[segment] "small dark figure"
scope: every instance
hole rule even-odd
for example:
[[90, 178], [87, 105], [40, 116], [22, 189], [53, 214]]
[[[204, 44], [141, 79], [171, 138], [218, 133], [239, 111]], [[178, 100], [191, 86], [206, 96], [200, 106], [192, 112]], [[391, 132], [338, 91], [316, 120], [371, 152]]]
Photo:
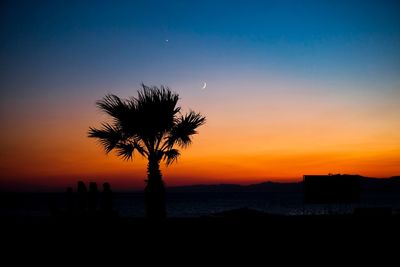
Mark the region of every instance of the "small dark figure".
[[101, 205], [101, 209], [104, 215], [108, 216], [112, 214], [113, 208], [112, 197], [112, 193], [110, 184], [106, 182], [106, 183], [103, 184], [102, 201]]
[[66, 198], [66, 211], [68, 215], [71, 215], [73, 211], [74, 202], [73, 195], [73, 191], [72, 187], [67, 187]]
[[77, 191], [78, 205], [78, 213], [81, 215], [85, 214], [87, 210], [87, 200], [88, 202], [87, 195], [87, 190], [86, 186], [83, 181], [78, 181]]
[[89, 186], [88, 197], [88, 209], [89, 213], [95, 213], [97, 208], [98, 194], [98, 192], [97, 183], [93, 182], [90, 182]]

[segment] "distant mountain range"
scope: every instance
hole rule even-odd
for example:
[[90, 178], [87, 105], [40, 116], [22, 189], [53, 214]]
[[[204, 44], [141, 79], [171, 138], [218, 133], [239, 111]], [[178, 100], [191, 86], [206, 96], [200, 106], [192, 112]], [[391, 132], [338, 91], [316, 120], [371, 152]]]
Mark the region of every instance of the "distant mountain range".
[[[179, 186], [175, 187], [169, 187], [167, 192], [189, 192], [187, 193], [202, 192], [267, 192], [288, 193], [292, 192], [294, 193], [303, 191], [303, 182], [284, 183], [274, 182], [263, 182], [263, 183], [248, 185], [226, 184], [202, 185]], [[361, 182], [361, 192], [376, 193], [400, 193], [400, 176], [395, 176], [388, 178], [378, 178], [364, 177], [360, 176]]]

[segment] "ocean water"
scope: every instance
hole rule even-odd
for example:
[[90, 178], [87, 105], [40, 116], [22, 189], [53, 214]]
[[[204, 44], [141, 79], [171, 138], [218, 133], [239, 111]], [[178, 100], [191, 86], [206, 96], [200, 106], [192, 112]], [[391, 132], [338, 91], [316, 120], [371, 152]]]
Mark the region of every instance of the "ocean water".
[[[355, 207], [393, 207], [395, 210], [400, 208], [400, 196], [397, 194], [372, 194], [361, 196], [361, 203], [352, 205], [307, 205], [303, 204], [303, 193], [220, 193], [212, 192], [214, 193], [169, 193], [167, 196], [167, 208], [168, 216], [173, 217], [199, 217], [232, 209], [243, 208], [245, 207], [275, 214], [292, 215], [336, 213], [341, 214], [351, 213]], [[0, 217], [20, 216], [27, 217], [51, 216], [53, 210], [66, 210], [67, 197], [65, 193], [0, 193]], [[144, 198], [143, 193], [133, 193], [114, 193], [113, 198], [114, 209], [123, 217], [144, 217]]]

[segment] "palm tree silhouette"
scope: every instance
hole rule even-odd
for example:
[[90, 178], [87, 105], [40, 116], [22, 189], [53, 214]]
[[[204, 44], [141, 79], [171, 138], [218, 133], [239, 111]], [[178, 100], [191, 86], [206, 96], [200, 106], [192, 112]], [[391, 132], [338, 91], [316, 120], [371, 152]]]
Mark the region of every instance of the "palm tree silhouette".
[[179, 98], [178, 94], [174, 93], [167, 87], [150, 87], [142, 84], [142, 88], [138, 92], [138, 96], [127, 99], [122, 99], [112, 94], [106, 95], [103, 99], [96, 102], [97, 107], [113, 118], [112, 123], [103, 123], [100, 129], [89, 127], [88, 137], [97, 139], [104, 148], [106, 153], [116, 150], [117, 155], [126, 160], [132, 159], [135, 151], [144, 157], [148, 159], [147, 176], [145, 191], [146, 214], [148, 218], [155, 219], [165, 218], [166, 214], [165, 199], [165, 188], [160, 169], [160, 162], [165, 161], [167, 166], [177, 161], [181, 153], [176, 147], [185, 148], [191, 144], [193, 135], [197, 133], [196, 129], [205, 123], [205, 117], [191, 110], [186, 114], [181, 114], [181, 107], [177, 106]]

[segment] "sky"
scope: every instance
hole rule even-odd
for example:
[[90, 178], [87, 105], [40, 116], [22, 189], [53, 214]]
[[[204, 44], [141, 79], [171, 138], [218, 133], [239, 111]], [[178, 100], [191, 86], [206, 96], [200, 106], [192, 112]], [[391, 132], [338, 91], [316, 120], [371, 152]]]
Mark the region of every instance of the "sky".
[[121, 1], [22, 1], [1, 1], [0, 8], [0, 115], [2, 127], [0, 134], [0, 191], [35, 191], [58, 190], [75, 185], [77, 180], [102, 182], [109, 181], [114, 188], [122, 190], [143, 189], [147, 162], [138, 155], [131, 161], [123, 161], [112, 154], [106, 155], [95, 140], [87, 138], [88, 126], [98, 126], [108, 118], [95, 107], [95, 102], [109, 92], [122, 97], [135, 96], [142, 82], [148, 85], [166, 85], [180, 95], [180, 104], [185, 112], [192, 109], [205, 115], [208, 121], [194, 138], [192, 146], [183, 151], [178, 164], [162, 169], [166, 185], [233, 183], [248, 184], [266, 181], [299, 181], [304, 174], [346, 173], [377, 177], [400, 175], [400, 3], [395, 1]]

